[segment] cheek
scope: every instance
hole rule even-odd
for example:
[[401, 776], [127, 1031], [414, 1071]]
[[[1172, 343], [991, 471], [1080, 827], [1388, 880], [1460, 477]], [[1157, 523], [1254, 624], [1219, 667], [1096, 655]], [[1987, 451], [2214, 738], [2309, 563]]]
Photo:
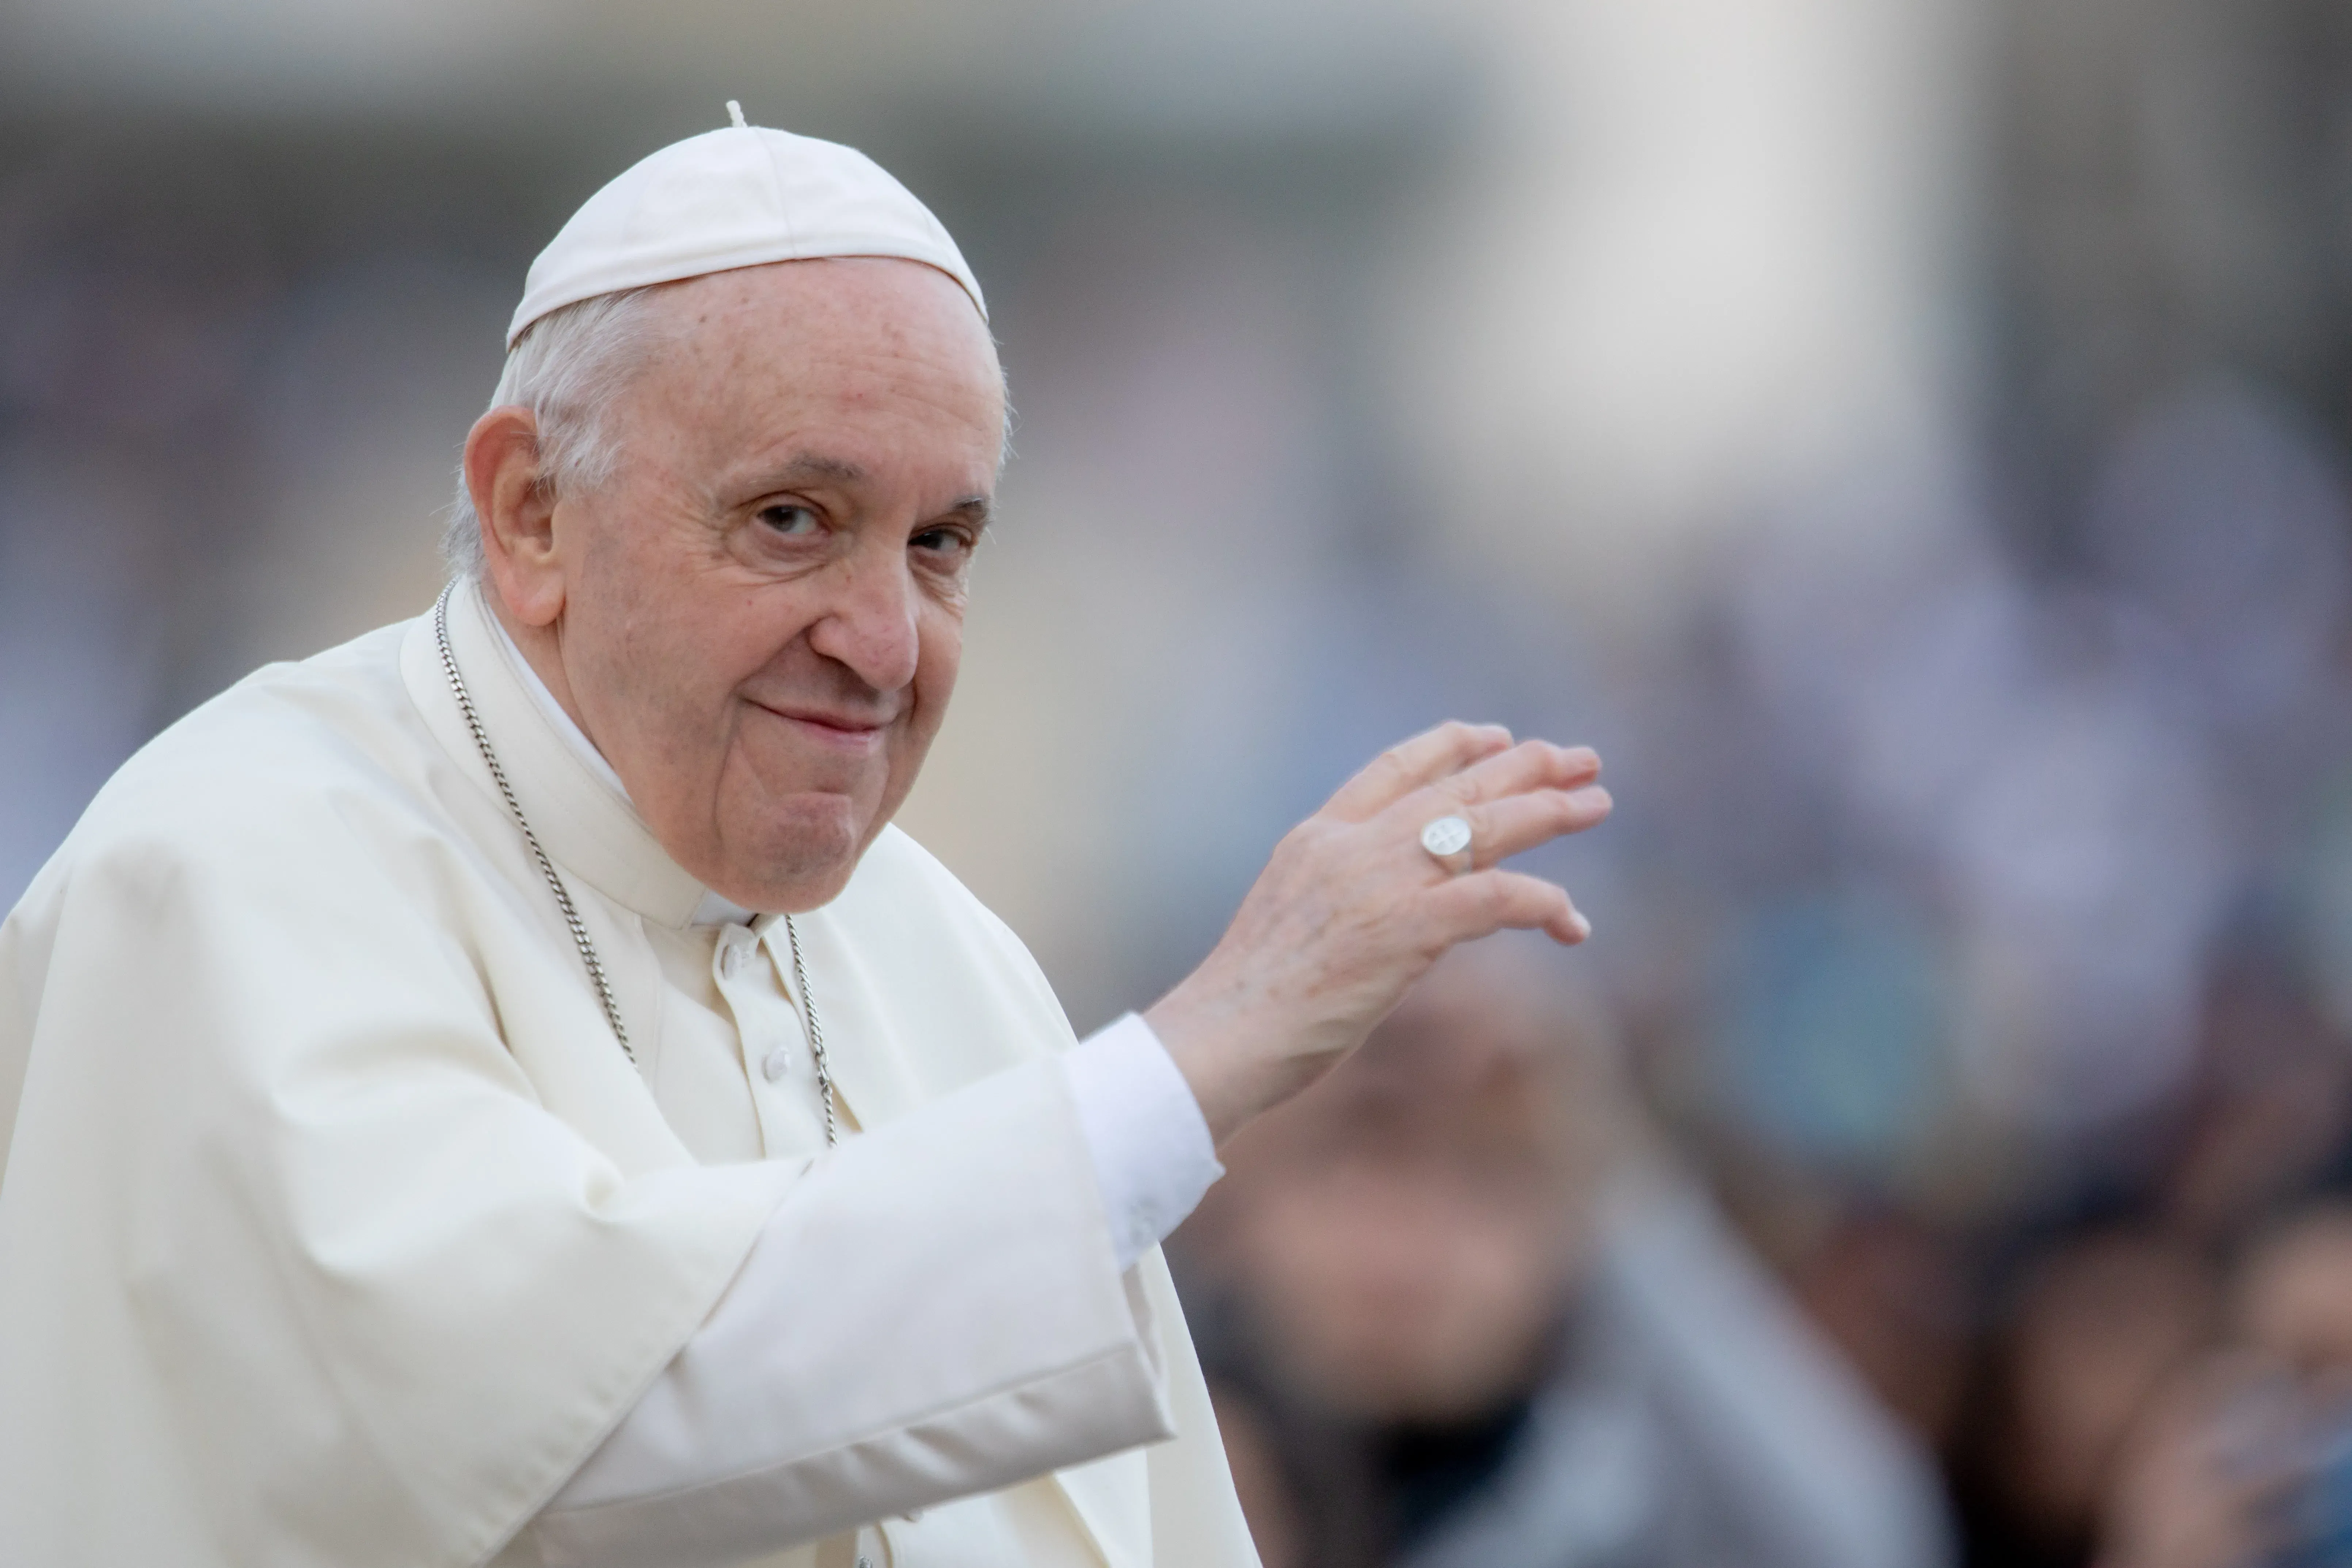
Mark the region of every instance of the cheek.
[[596, 585], [580, 632], [605, 651], [605, 677], [612, 689], [628, 694], [636, 729], [667, 734], [706, 733], [713, 725], [731, 722], [733, 691], [765, 665], [780, 640], [769, 605], [679, 560], [677, 551], [664, 548], [657, 530], [612, 531], [607, 553], [589, 578]]
[[961, 648], [961, 614], [935, 608], [928, 611], [919, 632], [919, 640], [910, 712], [902, 731], [902, 743], [926, 749], [941, 723], [959, 676]]
[[934, 709], [943, 707], [954, 688], [960, 668], [962, 642], [961, 607], [960, 604], [953, 608], [937, 607], [927, 615], [920, 628], [917, 679], [919, 702]]

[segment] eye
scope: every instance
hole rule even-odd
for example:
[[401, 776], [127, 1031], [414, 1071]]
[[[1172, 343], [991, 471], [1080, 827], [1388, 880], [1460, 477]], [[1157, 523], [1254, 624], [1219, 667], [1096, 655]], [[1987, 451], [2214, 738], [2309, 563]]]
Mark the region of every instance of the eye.
[[931, 554], [947, 555], [966, 552], [972, 547], [973, 542], [969, 532], [961, 527], [943, 526], [924, 530], [914, 535], [909, 542], [911, 548]]
[[811, 508], [793, 502], [778, 502], [761, 508], [756, 514], [760, 521], [776, 533], [790, 537], [804, 536], [814, 531], [820, 524], [817, 513]]

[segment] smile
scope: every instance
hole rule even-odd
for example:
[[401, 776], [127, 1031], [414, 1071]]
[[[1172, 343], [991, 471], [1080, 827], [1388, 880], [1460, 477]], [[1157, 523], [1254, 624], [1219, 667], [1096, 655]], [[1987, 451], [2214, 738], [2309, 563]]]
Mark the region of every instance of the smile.
[[888, 722], [812, 710], [788, 711], [753, 701], [751, 706], [772, 718], [780, 720], [805, 738], [830, 750], [855, 754], [868, 754], [879, 748], [887, 731]]

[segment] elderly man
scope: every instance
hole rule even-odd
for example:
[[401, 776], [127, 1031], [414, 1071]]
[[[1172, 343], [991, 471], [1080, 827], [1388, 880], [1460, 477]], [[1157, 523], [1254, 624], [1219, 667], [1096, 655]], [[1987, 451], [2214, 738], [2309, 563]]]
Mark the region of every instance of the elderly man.
[[427, 616], [245, 681], [152, 742], [110, 783], [0, 933], [0, 1560], [12, 1564], [1230, 1564], [1254, 1561], [1158, 1243], [1217, 1174], [1213, 1143], [1344, 1058], [1421, 970], [1454, 943], [1509, 924], [1578, 942], [1588, 929], [1561, 890], [1495, 862], [1605, 815], [1592, 755], [1450, 724], [1386, 753], [1284, 842], [1208, 961], [1150, 1010], [1078, 1045], [1022, 946], [889, 820], [911, 786], [952, 689], [968, 578], [996, 479], [1005, 407], [981, 291], [944, 230], [892, 179], [852, 151], [742, 123], [651, 156], [590, 200], [533, 267], [494, 405], [467, 437], [457, 578]]

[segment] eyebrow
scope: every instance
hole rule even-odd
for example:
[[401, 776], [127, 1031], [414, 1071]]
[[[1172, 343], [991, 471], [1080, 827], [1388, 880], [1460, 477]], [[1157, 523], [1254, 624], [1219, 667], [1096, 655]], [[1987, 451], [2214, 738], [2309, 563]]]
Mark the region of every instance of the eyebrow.
[[961, 514], [980, 529], [986, 529], [993, 518], [993, 506], [989, 497], [982, 495], [971, 495], [959, 500], [942, 513], [942, 517]]
[[869, 477], [868, 470], [854, 461], [819, 454], [801, 454], [767, 477], [767, 482], [781, 486], [820, 480], [844, 484], [861, 483]]

